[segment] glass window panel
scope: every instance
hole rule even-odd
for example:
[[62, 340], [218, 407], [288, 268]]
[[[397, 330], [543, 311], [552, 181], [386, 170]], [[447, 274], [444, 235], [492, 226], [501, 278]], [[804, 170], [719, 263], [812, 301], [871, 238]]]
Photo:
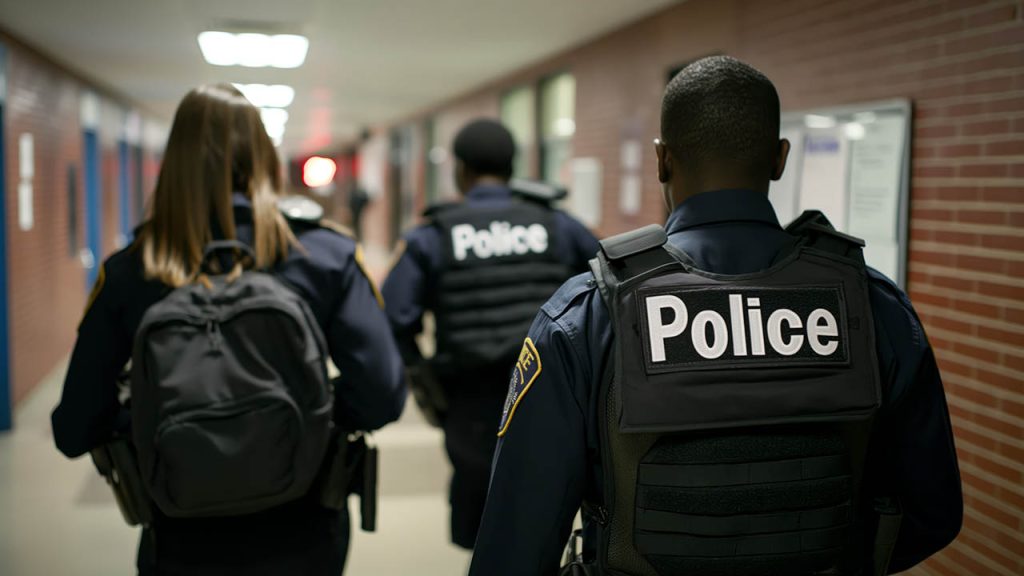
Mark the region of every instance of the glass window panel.
[[541, 143], [542, 147], [541, 177], [545, 180], [565, 185], [569, 185], [568, 163], [572, 156], [572, 138], [575, 132], [575, 78], [570, 74], [564, 73], [549, 78], [543, 81], [540, 88]]
[[535, 93], [532, 87], [524, 86], [503, 94], [501, 101], [501, 119], [503, 123], [511, 132], [516, 142], [517, 152], [514, 164], [514, 176], [523, 178], [531, 176], [530, 161], [532, 152], [534, 148], [536, 119], [535, 110]]

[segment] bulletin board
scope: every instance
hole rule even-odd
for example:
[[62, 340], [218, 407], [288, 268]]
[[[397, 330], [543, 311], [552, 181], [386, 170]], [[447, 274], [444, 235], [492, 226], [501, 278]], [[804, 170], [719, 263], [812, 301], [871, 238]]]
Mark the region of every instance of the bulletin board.
[[868, 264], [893, 280], [903, 289], [906, 285], [911, 121], [911, 103], [907, 100], [894, 100], [849, 106], [783, 113], [780, 134], [790, 141], [792, 148], [783, 178], [772, 184], [769, 196], [781, 223], [785, 225], [806, 209], [820, 209], [838, 230], [866, 240], [865, 257]]

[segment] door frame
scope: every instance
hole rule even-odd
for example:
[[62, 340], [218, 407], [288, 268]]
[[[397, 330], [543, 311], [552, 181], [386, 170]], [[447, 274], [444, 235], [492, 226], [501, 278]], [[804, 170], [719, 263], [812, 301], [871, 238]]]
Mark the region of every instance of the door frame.
[[7, 51], [5, 45], [0, 42], [0, 431], [10, 430], [12, 426], [11, 368], [10, 363], [9, 315], [7, 234], [6, 158], [5, 153], [6, 131], [5, 122], [5, 108], [7, 88]]
[[97, 128], [84, 128], [83, 133], [83, 170], [85, 181], [85, 249], [90, 253], [84, 258], [83, 263], [86, 269], [86, 290], [90, 292], [98, 276], [102, 248], [102, 189], [100, 169], [101, 146]]

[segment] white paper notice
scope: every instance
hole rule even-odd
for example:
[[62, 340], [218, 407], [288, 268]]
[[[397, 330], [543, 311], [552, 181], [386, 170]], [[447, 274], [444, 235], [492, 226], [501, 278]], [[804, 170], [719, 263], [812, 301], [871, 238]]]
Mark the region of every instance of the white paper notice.
[[22, 133], [19, 137], [19, 178], [22, 180], [31, 180], [34, 176], [34, 139], [32, 133]]
[[18, 186], [18, 216], [19, 226], [22, 231], [27, 231], [31, 230], [34, 224], [33, 190], [31, 180], [21, 180]]
[[804, 135], [801, 130], [789, 128], [781, 130], [780, 137], [790, 140], [791, 148], [786, 167], [780, 180], [771, 183], [769, 198], [774, 208], [780, 224], [784, 226], [793, 220], [798, 215], [797, 210], [800, 191], [800, 181], [804, 150]]
[[800, 182], [800, 192], [798, 202], [799, 212], [814, 209], [822, 211], [833, 225], [839, 230], [847, 231], [847, 174], [849, 163], [848, 144], [840, 128], [809, 129], [805, 135], [803, 161]]
[[636, 174], [629, 174], [622, 176], [620, 186], [619, 208], [623, 215], [635, 215], [640, 212], [642, 189], [642, 182], [640, 176]]
[[639, 175], [642, 163], [642, 145], [640, 141], [635, 139], [622, 141], [620, 149], [620, 158], [621, 174], [619, 192], [619, 210], [624, 215], [634, 215], [639, 213], [641, 205], [642, 181]]
[[903, 157], [905, 130], [905, 118], [901, 117], [882, 117], [873, 122], [863, 124], [863, 138], [851, 142], [849, 200], [849, 233], [867, 240], [895, 241], [897, 234], [901, 171]]
[[32, 133], [22, 133], [19, 137], [19, 180], [17, 192], [18, 204], [18, 218], [19, 226], [22, 231], [30, 231], [34, 225], [34, 195], [33, 190], [34, 168], [34, 141]]
[[622, 143], [620, 151], [620, 162], [623, 169], [628, 171], [641, 169], [642, 155], [642, 146], [639, 140], [627, 140]]
[[601, 204], [601, 162], [595, 158], [576, 158], [571, 161], [571, 183], [569, 199], [570, 210], [588, 227], [595, 228], [600, 225], [602, 215]]

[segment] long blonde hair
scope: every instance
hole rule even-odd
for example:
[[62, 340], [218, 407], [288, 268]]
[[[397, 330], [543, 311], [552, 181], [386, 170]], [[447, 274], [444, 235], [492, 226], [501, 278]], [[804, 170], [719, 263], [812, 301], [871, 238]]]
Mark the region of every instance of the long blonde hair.
[[282, 185], [281, 168], [275, 149], [263, 126], [259, 111], [233, 86], [226, 84], [199, 86], [187, 94], [177, 109], [165, 151], [148, 221], [140, 231], [136, 246], [141, 247], [145, 276], [175, 287], [194, 281], [200, 271], [204, 248], [213, 238], [212, 225], [214, 218], [224, 239], [236, 239], [232, 192], [243, 192], [252, 203], [255, 264], [258, 268], [267, 267], [285, 258], [296, 241], [276, 204]]

